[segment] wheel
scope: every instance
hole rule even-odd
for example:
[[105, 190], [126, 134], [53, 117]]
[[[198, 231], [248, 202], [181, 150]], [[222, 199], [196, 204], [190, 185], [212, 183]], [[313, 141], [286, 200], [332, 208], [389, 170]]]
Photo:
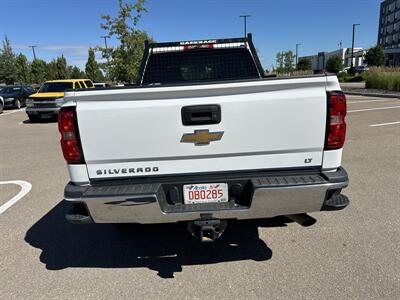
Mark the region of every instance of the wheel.
[[3, 105], [4, 104], [0, 103], [0, 114], [3, 113]]
[[21, 101], [19, 99], [15, 99], [14, 102], [14, 108], [16, 109], [20, 109], [21, 107]]
[[33, 123], [38, 122], [42, 121], [41, 120], [41, 119], [40, 115], [35, 115], [29, 114], [31, 115], [28, 115], [29, 120]]

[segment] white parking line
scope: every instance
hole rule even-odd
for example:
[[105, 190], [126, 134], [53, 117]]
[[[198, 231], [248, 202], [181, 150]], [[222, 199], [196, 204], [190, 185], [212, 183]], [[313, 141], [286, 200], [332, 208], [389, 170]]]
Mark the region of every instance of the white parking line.
[[368, 126], [372, 127], [377, 127], [391, 125], [400, 124], [400, 121], [396, 121], [398, 122], [390, 122], [388, 123], [374, 124]]
[[347, 101], [348, 104], [361, 103], [377, 102], [395, 101], [399, 101], [400, 99], [389, 99], [379, 100], [375, 99], [377, 100], [368, 100], [352, 101]]
[[4, 110], [2, 114], [0, 114], [0, 117], [3, 116], [9, 115], [14, 113], [19, 112], [24, 110], [24, 108], [22, 108], [18, 110], [14, 110], [9, 112], [4, 112]]
[[362, 109], [356, 110], [351, 110], [347, 112], [349, 113], [360, 112], [367, 111], [382, 110], [391, 109], [400, 108], [400, 106], [393, 106], [389, 107], [385, 107], [375, 108]]
[[18, 180], [14, 180], [16, 181], [6, 181], [0, 182], [0, 185], [13, 184], [15, 184], [21, 186], [21, 189], [18, 194], [4, 204], [0, 206], [0, 215], [3, 213], [27, 194], [31, 190], [32, 186], [31, 183], [24, 181]]

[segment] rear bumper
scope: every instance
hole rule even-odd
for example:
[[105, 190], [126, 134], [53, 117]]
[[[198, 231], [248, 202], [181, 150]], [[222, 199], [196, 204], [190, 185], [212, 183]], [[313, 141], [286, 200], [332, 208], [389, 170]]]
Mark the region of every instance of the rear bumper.
[[[348, 185], [348, 177], [346, 172], [342, 167], [335, 172], [324, 173], [316, 170], [297, 171], [270, 173], [254, 173], [241, 176], [224, 176], [220, 175], [196, 176], [177, 178], [165, 178], [156, 182], [136, 182], [98, 183], [94, 185], [77, 186], [70, 183], [66, 186], [64, 194], [65, 200], [74, 202], [81, 212], [67, 215], [67, 219], [74, 223], [140, 223], [144, 224], [157, 223], [165, 223], [196, 220], [205, 215], [220, 219], [252, 219], [311, 212], [326, 210], [335, 210], [342, 209], [348, 205], [348, 200], [346, 196], [340, 194], [342, 189]], [[186, 205], [182, 204], [182, 184], [199, 183], [228, 182], [231, 192], [234, 184], [241, 184], [243, 188], [241, 193], [235, 195], [232, 191], [229, 203]]]

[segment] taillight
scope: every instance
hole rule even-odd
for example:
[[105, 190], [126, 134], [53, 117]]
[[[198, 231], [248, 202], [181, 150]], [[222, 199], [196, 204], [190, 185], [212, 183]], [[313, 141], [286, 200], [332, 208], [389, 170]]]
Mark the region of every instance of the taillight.
[[331, 150], [338, 149], [343, 147], [345, 141], [346, 131], [346, 127], [345, 118], [347, 110], [346, 105], [346, 97], [344, 93], [340, 91], [327, 92], [328, 103], [327, 112], [327, 128], [326, 135], [325, 150]]
[[64, 157], [68, 164], [80, 164], [84, 163], [84, 160], [81, 147], [77, 125], [76, 116], [76, 112], [75, 107], [65, 107], [61, 108], [58, 114], [58, 127], [61, 134], [61, 139], [60, 141], [62, 150]]

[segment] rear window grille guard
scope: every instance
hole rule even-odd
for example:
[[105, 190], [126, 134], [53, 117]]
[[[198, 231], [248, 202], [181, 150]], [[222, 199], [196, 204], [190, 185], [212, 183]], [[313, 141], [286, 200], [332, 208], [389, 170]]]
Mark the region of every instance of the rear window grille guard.
[[[175, 52], [184, 51], [186, 47], [182, 46], [178, 46], [160, 47], [155, 47], [150, 49], [151, 53], [153, 54], [169, 52]], [[226, 43], [214, 44], [210, 44], [214, 49], [229, 48], [246, 48], [246, 43], [242, 42], [238, 42], [236, 43]]]
[[[260, 78], [259, 74], [252, 56], [250, 52], [246, 47], [245, 43], [228, 43], [224, 44], [213, 44], [213, 49], [195, 49], [183, 51], [174, 50], [185, 46], [175, 46], [149, 49], [154, 53], [149, 58], [143, 80], [143, 85], [152, 84], [166, 84], [171, 83], [194, 82], [223, 80]], [[158, 51], [164, 48], [167, 50], [155, 53], [154, 50]], [[229, 49], [225, 47], [229, 45]]]

